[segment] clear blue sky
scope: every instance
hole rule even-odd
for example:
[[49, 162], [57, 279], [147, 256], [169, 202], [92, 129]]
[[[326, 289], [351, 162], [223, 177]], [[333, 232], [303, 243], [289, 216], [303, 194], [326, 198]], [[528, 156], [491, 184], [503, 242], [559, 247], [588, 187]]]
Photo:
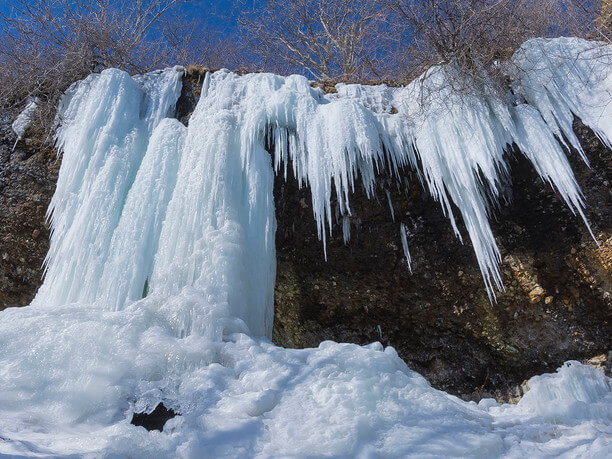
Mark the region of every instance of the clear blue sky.
[[[253, 3], [258, 3], [259, 0], [245, 0], [238, 2], [234, 0], [192, 0], [190, 3], [178, 5], [176, 10], [186, 13], [191, 17], [197, 19], [201, 18], [203, 22], [208, 24], [212, 28], [217, 30], [224, 34], [230, 35], [235, 31], [236, 19], [241, 9], [252, 7]], [[15, 0], [0, 0], [0, 12], [5, 13], [10, 12], [11, 7], [15, 4]]]
[[[240, 7], [234, 0], [193, 0], [191, 4], [181, 5], [179, 7], [182, 11], [193, 17], [200, 17], [211, 26], [219, 31], [231, 34], [235, 29], [237, 16], [239, 15]], [[240, 3], [252, 4], [252, 2], [242, 2]]]

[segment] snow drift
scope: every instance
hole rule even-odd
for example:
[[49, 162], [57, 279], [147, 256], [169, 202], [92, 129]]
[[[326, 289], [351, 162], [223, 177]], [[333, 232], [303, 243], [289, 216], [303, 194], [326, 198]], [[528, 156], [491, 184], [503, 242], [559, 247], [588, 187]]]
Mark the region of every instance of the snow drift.
[[[500, 256], [487, 218], [508, 177], [507, 148], [515, 143], [544, 180], [556, 188], [573, 211], [584, 217], [582, 197], [564, 152], [564, 141], [582, 151], [571, 129], [572, 116], [580, 116], [609, 146], [612, 138], [610, 53], [582, 39], [531, 40], [518, 51], [509, 67], [513, 91], [511, 104], [496, 96], [457, 95], [444, 81], [455, 76], [451, 67], [436, 67], [407, 87], [339, 85], [337, 94], [326, 95], [302, 77], [255, 74], [240, 76], [224, 70], [207, 75], [198, 104], [187, 128], [171, 117], [181, 90], [182, 68], [132, 78], [119, 70], [107, 70], [72, 86], [62, 101], [57, 142], [64, 156], [56, 190], [49, 211], [53, 228], [45, 281], [31, 306], [0, 312], [0, 453], [39, 455], [73, 454], [208, 457], [311, 455], [375, 457], [379, 456], [606, 455], [611, 401], [609, 378], [574, 361], [556, 374], [530, 380], [531, 392], [516, 406], [503, 406], [489, 400], [476, 406], [434, 389], [421, 377], [407, 368], [392, 348], [324, 342], [317, 349], [289, 350], [270, 344], [275, 272], [273, 175], [291, 171], [312, 193], [312, 208], [323, 244], [335, 218], [346, 222], [351, 215], [350, 194], [358, 180], [370, 194], [382, 169], [399, 176], [403, 167], [413, 168], [461, 237], [455, 215], [458, 211], [472, 243], [489, 295], [502, 286], [499, 268]], [[163, 433], [147, 432], [128, 423], [133, 411], [150, 411], [161, 401], [181, 415], [169, 421]], [[399, 236], [409, 265], [410, 259], [406, 229], [400, 225]], [[425, 107], [419, 96], [433, 94]]]

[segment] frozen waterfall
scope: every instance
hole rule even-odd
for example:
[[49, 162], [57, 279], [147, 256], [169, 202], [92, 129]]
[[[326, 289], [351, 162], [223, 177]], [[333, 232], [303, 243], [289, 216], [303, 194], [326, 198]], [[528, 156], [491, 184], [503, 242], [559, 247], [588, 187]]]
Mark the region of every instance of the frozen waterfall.
[[[330, 201], [336, 196], [340, 215], [350, 216], [350, 195], [359, 176], [367, 194], [373, 193], [377, 172], [385, 169], [396, 176], [404, 165], [413, 168], [450, 220], [457, 236], [461, 238], [455, 215], [458, 211], [470, 238], [489, 294], [503, 287], [499, 271], [500, 256], [489, 223], [488, 195], [498, 199], [501, 184], [508, 181], [506, 150], [514, 142], [544, 180], [556, 188], [572, 210], [584, 217], [582, 196], [559, 140], [582, 150], [571, 128], [572, 114], [577, 114], [609, 144], [611, 109], [603, 96], [612, 86], [608, 62], [588, 54], [602, 53], [589, 42], [575, 39], [533, 40], [517, 52], [511, 70], [515, 73], [514, 98], [524, 103], [507, 104], [494, 95], [487, 97], [456, 93], [446, 81], [457, 76], [450, 67], [436, 67], [407, 87], [339, 85], [337, 94], [325, 95], [300, 76], [281, 77], [269, 74], [237, 75], [223, 70], [206, 76], [200, 101], [187, 128], [161, 118], [169, 116], [180, 93], [180, 71], [172, 70], [134, 80], [120, 71], [108, 70], [73, 86], [64, 99], [58, 141], [63, 153], [63, 164], [51, 208], [53, 234], [46, 280], [34, 302], [47, 305], [98, 301], [103, 307], [118, 308], [141, 297], [146, 283], [148, 292], [171, 295], [188, 286], [200, 289], [208, 302], [227, 305], [229, 314], [245, 320], [255, 335], [269, 335], [271, 327], [275, 224], [272, 197], [272, 171], [265, 145], [273, 148], [273, 168], [286, 176], [288, 167], [312, 191], [312, 208], [323, 245], [334, 218]], [[589, 60], [570, 59], [562, 53], [579, 55]], [[424, 93], [428, 94], [427, 109], [421, 103]]]
[[[584, 154], [570, 126], [576, 114], [609, 146], [612, 140], [612, 53], [581, 39], [527, 41], [507, 66], [512, 85], [511, 103], [496, 96], [457, 94], [445, 81], [457, 77], [451, 67], [436, 67], [407, 87], [337, 85], [337, 94], [324, 94], [303, 77], [262, 74], [207, 73], [200, 98], [187, 128], [172, 117], [181, 91], [181, 67], [136, 77], [111, 69], [72, 85], [61, 102], [57, 142], [64, 158], [49, 213], [53, 230], [44, 283], [31, 306], [0, 312], [0, 454], [67, 455], [71, 454], [202, 457], [276, 457], [288, 454], [375, 457], [456, 455], [509, 456], [569, 454], [602, 457], [609, 451], [610, 378], [576, 362], [565, 365], [557, 374], [531, 379], [532, 389], [518, 406], [499, 405], [491, 400], [470, 404], [435, 389], [403, 363], [392, 348], [324, 342], [317, 349], [287, 350], [271, 345], [275, 272], [273, 177], [291, 170], [300, 184], [311, 189], [313, 214], [323, 246], [335, 220], [351, 216], [350, 195], [358, 182], [371, 197], [380, 171], [399, 177], [405, 167], [414, 170], [427, 191], [438, 201], [459, 238], [459, 216], [471, 240], [490, 298], [501, 287], [500, 256], [489, 222], [491, 199], [497, 199], [509, 175], [506, 150], [515, 143], [537, 171], [585, 221], [582, 196], [564, 152], [565, 142]], [[133, 411], [151, 411], [160, 400], [180, 413], [162, 433], [149, 433], [128, 423]], [[410, 264], [407, 229], [401, 224], [398, 236]], [[421, 103], [423, 94], [431, 95], [426, 107]], [[337, 199], [338, 217], [330, 202]]]

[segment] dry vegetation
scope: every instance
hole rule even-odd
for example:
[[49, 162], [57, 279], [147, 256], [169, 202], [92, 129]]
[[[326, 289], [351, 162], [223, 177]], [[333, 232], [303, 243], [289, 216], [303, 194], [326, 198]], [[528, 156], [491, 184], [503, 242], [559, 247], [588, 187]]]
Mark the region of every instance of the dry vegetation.
[[28, 97], [38, 97], [42, 102], [43, 110], [39, 110], [40, 121], [48, 125], [59, 97], [71, 83], [95, 72], [112, 67], [120, 68], [133, 73], [148, 71], [176, 60], [185, 52], [185, 46], [190, 41], [180, 32], [182, 19], [171, 15], [180, 0], [15, 0], [11, 11], [0, 16], [1, 33], [0, 46], [0, 103], [3, 111], [23, 106]]
[[181, 15], [178, 5], [189, 0], [14, 0], [15, 8], [0, 17], [0, 107], [5, 112], [22, 108], [30, 96], [42, 100], [39, 125], [50, 126], [57, 100], [69, 85], [91, 73], [115, 66], [135, 74], [168, 65], [192, 63], [206, 68], [259, 69], [281, 73], [299, 72], [328, 84], [335, 81], [392, 81], [397, 84], [405, 83], [432, 66], [441, 63], [453, 63], [464, 77], [461, 84], [480, 91], [491, 82], [503, 86], [503, 77], [495, 63], [508, 58], [528, 38], [576, 34], [610, 44], [612, 1], [569, 0], [395, 0], [268, 0], [256, 3], [256, 8], [248, 10], [246, 0], [234, 0], [235, 6], [241, 9], [237, 33], [228, 38], [205, 23], [205, 19]]
[[243, 13], [239, 21], [252, 49], [266, 66], [281, 72], [304, 71], [310, 76], [318, 80], [340, 79], [349, 81], [370, 76], [380, 77], [384, 72], [390, 54], [399, 41], [399, 35], [392, 30], [390, 10], [380, 0], [293, 0], [267, 0], [265, 8]]
[[398, 26], [404, 27], [410, 39], [404, 55], [409, 64], [405, 71], [418, 75], [435, 63], [455, 63], [466, 74], [476, 74], [481, 68], [490, 68], [494, 62], [508, 59], [521, 44], [531, 38], [565, 35], [586, 36], [591, 31], [596, 13], [593, 2], [588, 2], [590, 6], [586, 7], [587, 2], [575, 0], [473, 0], [387, 0], [386, 4], [397, 14]]

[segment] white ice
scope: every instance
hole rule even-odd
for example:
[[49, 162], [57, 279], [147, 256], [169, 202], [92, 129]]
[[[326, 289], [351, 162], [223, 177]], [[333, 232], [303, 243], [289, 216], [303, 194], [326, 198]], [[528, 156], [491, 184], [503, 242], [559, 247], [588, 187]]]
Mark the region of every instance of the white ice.
[[[148, 161], [156, 161], [153, 156], [167, 154], [153, 144], [147, 153], [153, 129], [162, 119], [173, 115], [176, 102], [180, 94], [182, 73], [176, 69], [169, 69], [137, 82], [124, 72], [112, 69], [89, 77], [69, 89], [61, 102], [60, 113], [61, 124], [57, 134], [57, 142], [63, 157], [55, 194], [48, 209], [53, 229], [46, 265], [45, 281], [34, 300], [34, 304], [61, 305], [76, 302], [93, 302], [110, 289], [119, 288], [133, 290], [135, 286], [118, 286], [113, 283], [120, 276], [141, 278], [142, 275], [117, 272], [105, 278], [111, 284], [103, 286], [104, 270], [112, 269], [108, 259], [115, 255], [110, 250], [125, 250], [117, 246], [123, 243], [148, 245], [154, 242], [142, 240], [138, 231], [155, 231], [155, 228], [134, 228], [147, 222], [138, 220], [139, 215], [132, 215], [133, 222], [126, 221], [129, 217], [123, 206], [132, 199], [146, 199], [136, 193], [145, 193], [146, 181], [157, 180], [154, 176], [144, 178], [144, 174], [159, 175], [168, 183], [160, 183], [158, 187], [168, 187], [173, 182], [172, 170], [154, 169], [146, 170]], [[150, 190], [147, 210], [161, 215], [147, 215], [151, 220], [163, 218], [163, 208], [152, 208], [156, 205], [164, 206], [161, 190]], [[133, 241], [118, 240], [111, 244], [116, 229], [120, 224], [124, 231], [133, 231]], [[174, 134], [158, 132], [153, 142], [178, 142]], [[131, 266], [130, 270], [150, 270], [149, 266], [145, 264]], [[137, 253], [136, 257], [149, 257], [144, 253]], [[146, 152], [149, 156], [140, 170]], [[133, 186], [139, 172], [139, 181]], [[126, 237], [118, 234], [115, 239]], [[163, 162], [151, 166], [159, 167]], [[146, 251], [151, 247], [141, 247]]]
[[[516, 55], [515, 93], [522, 103], [511, 107], [495, 97], [457, 96], [443, 82], [453, 68], [436, 68], [406, 88], [339, 85], [337, 94], [326, 95], [301, 76], [282, 77], [269, 74], [237, 75], [224, 70], [207, 75], [198, 105], [186, 128], [172, 118], [181, 89], [182, 70], [177, 68], [133, 78], [117, 70], [109, 70], [74, 85], [63, 98], [58, 143], [64, 158], [50, 211], [53, 230], [45, 280], [32, 305], [0, 312], [0, 454], [10, 455], [119, 457], [407, 457], [490, 456], [525, 457], [565, 456], [607, 457], [610, 450], [610, 377], [574, 361], [553, 374], [530, 379], [530, 390], [518, 405], [500, 405], [491, 400], [468, 404], [434, 388], [407, 367], [392, 348], [323, 342], [318, 348], [297, 350], [279, 348], [270, 343], [275, 273], [273, 174], [293, 175], [312, 192], [312, 211], [325, 249], [325, 238], [340, 219], [347, 244], [351, 218], [350, 194], [358, 182], [372, 196], [380, 170], [401, 177], [403, 165], [413, 168], [430, 194], [441, 203], [459, 237], [458, 212], [471, 240], [489, 292], [501, 286], [498, 251], [488, 221], [490, 200], [495, 200], [509, 172], [504, 149], [514, 141], [544, 179], [554, 186], [574, 211], [582, 212], [583, 201], [557, 134], [565, 131], [568, 113], [579, 115], [609, 144], [610, 113], [591, 104], [596, 97], [610, 97], [610, 66], [590, 59], [606, 78], [586, 79], [570, 73], [549, 72], [557, 87], [544, 100], [529, 92], [529, 80], [541, 85], [543, 75], [558, 63], [553, 53], [543, 68], [529, 68], [521, 53], [531, 56], [544, 46], [563, 49], [563, 58], [579, 54], [590, 43], [578, 40], [529, 41]], [[159, 433], [129, 424], [133, 411], [151, 411], [159, 401], [180, 413]], [[400, 223], [400, 241], [410, 264], [406, 228]], [[435, 94], [425, 106], [418, 97]]]
[[37, 98], [32, 98], [28, 100], [28, 101], [24, 109], [22, 110], [14, 121], [11, 126], [13, 130], [17, 136], [17, 142], [22, 139], [25, 133], [32, 123], [34, 115], [37, 109], [40, 102]]
[[[167, 304], [145, 299], [119, 312], [80, 307], [10, 309], [0, 323], [0, 356], [2, 363], [0, 403], [0, 454], [43, 455], [88, 454], [92, 457], [360, 457], [547, 457], [551, 456], [606, 458], [611, 448], [611, 380], [595, 369], [575, 363], [556, 374], [534, 378], [528, 383], [531, 388], [519, 405], [499, 405], [492, 400], [469, 404], [431, 387], [420, 375], [408, 369], [392, 348], [375, 343], [365, 347], [327, 342], [314, 349], [297, 350], [278, 348], [266, 340], [249, 338], [246, 334], [227, 334], [218, 342], [195, 334], [179, 339], [172, 319], [179, 302]], [[132, 411], [151, 410], [161, 400], [182, 414], [168, 422], [162, 433], [130, 425]], [[24, 348], [23, 333], [29, 333], [28, 348]]]
[[411, 260], [411, 255], [410, 255], [408, 242], [405, 224], [401, 223], [403, 224], [400, 224], [400, 234], [403, 251], [405, 256], [409, 271], [412, 273]]

